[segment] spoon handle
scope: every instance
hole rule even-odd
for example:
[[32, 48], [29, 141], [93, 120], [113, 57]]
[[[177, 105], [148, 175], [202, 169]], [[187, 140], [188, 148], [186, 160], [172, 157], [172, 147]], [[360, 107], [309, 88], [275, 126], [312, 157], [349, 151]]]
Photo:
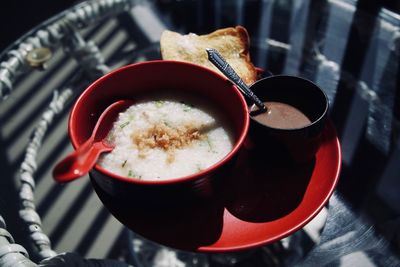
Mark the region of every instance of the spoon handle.
[[92, 169], [101, 153], [111, 151], [114, 147], [106, 144], [102, 141], [95, 142], [91, 137], [81, 146], [66, 157], [56, 165], [53, 171], [53, 175], [56, 181], [61, 182], [68, 182], [76, 179], [88, 173]]
[[214, 64], [222, 73], [232, 81], [245, 96], [249, 98], [255, 103], [257, 107], [263, 110], [266, 109], [266, 108], [263, 102], [253, 93], [239, 76], [234, 70], [225, 60], [218, 52], [216, 49], [211, 48], [207, 48], [206, 50], [208, 54], [208, 58], [210, 62]]

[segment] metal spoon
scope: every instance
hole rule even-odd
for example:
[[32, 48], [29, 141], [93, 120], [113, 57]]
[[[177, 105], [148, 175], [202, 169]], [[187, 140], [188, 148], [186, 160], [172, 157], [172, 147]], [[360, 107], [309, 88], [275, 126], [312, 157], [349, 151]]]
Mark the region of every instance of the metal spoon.
[[109, 133], [120, 112], [125, 110], [134, 103], [132, 100], [121, 100], [112, 104], [103, 111], [98, 120], [89, 139], [87, 140], [73, 152], [67, 156], [54, 167], [53, 174], [54, 179], [59, 182], [68, 182], [76, 179], [88, 173], [92, 169], [101, 153], [106, 152], [111, 152], [115, 146], [106, 140]]
[[233, 69], [219, 53], [216, 49], [210, 48], [205, 48], [208, 54], [208, 58], [210, 62], [214, 64], [220, 71], [236, 85], [241, 92], [253, 102], [258, 107], [260, 111], [265, 112], [267, 111], [267, 107], [264, 104], [250, 89], [238, 75]]

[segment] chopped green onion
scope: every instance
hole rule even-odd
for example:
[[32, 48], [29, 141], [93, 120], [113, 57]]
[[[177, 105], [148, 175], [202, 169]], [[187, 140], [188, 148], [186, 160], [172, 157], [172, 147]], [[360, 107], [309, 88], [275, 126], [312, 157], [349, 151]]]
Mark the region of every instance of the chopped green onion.
[[163, 123], [164, 125], [169, 127], [172, 128], [172, 126], [167, 120], [163, 120]]
[[196, 164], [197, 171], [202, 171], [203, 169], [200, 164]]
[[210, 150], [214, 149], [213, 148], [212, 144], [208, 137], [207, 136], [206, 141], [208, 145]]
[[122, 163], [121, 167], [124, 168], [127, 162], [127, 160], [126, 160]]
[[123, 128], [127, 126], [130, 122], [128, 121], [126, 122], [125, 122], [119, 126], [121, 127], [119, 128]]
[[164, 103], [164, 101], [160, 100], [158, 101], [156, 101], [156, 107], [160, 108]]
[[107, 143], [111, 144], [112, 142], [113, 144], [114, 136], [110, 133], [111, 134], [107, 135], [106, 139]]
[[134, 177], [140, 179], [142, 178], [142, 176], [136, 173], [132, 170], [129, 170], [128, 173], [128, 177]]
[[207, 143], [209, 148], [209, 152], [211, 152], [215, 154], [219, 153], [215, 150], [215, 148], [212, 143], [210, 139], [209, 140], [208, 135], [205, 140]]

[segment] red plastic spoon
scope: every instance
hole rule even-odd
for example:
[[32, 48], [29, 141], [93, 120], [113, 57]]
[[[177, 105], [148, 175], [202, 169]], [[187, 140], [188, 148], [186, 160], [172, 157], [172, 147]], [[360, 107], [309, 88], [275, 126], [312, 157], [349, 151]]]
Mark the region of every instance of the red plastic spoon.
[[85, 142], [73, 152], [67, 156], [54, 167], [53, 174], [54, 179], [58, 182], [68, 182], [76, 179], [88, 173], [92, 169], [101, 153], [113, 151], [114, 145], [107, 142], [107, 136], [119, 114], [133, 104], [133, 100], [120, 100], [107, 107], [100, 116], [89, 139]]

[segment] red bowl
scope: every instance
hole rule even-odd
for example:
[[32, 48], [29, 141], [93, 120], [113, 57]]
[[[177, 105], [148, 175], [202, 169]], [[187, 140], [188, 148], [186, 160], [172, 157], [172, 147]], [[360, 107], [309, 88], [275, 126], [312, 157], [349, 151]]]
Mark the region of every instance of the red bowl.
[[95, 180], [97, 185], [113, 197], [124, 198], [136, 198], [154, 203], [169, 203], [182, 202], [183, 198], [206, 198], [211, 197], [218, 183], [219, 173], [227, 169], [242, 145], [247, 134], [249, 126], [248, 108], [245, 100], [239, 91], [224, 77], [208, 69], [192, 64], [183, 62], [160, 60], [156, 60], [129, 65], [115, 70], [95, 81], [82, 93], [73, 106], [70, 116], [68, 128], [71, 141], [74, 148], [78, 147], [89, 137], [100, 114], [109, 104], [122, 99], [137, 99], [143, 94], [172, 89], [192, 94], [197, 94], [209, 103], [213, 103], [223, 112], [232, 123], [233, 127], [234, 145], [231, 151], [221, 160], [205, 170], [192, 175], [159, 181], [140, 180], [116, 175], [97, 165], [89, 173], [91, 178]]

